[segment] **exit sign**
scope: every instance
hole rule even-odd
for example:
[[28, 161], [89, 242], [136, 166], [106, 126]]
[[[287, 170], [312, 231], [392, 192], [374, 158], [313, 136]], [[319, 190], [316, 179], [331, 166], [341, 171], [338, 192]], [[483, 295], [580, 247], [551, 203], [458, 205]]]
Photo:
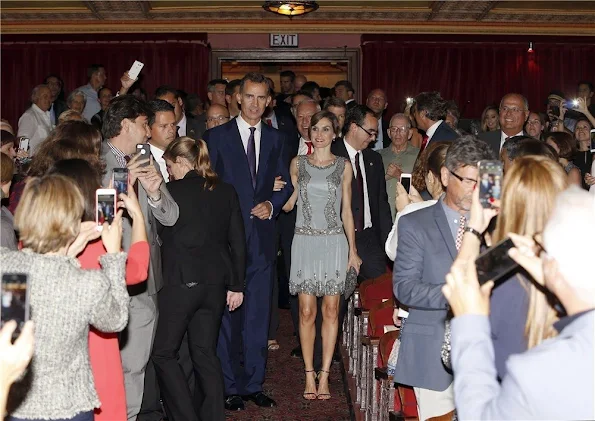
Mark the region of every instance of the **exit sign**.
[[298, 47], [298, 34], [270, 34], [270, 47]]

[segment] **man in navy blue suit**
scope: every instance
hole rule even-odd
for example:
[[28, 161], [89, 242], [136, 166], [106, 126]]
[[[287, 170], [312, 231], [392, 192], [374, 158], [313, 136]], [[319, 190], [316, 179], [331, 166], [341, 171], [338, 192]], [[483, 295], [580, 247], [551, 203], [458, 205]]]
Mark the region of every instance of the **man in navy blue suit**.
[[[289, 181], [289, 166], [285, 154], [286, 140], [282, 133], [262, 122], [262, 117], [271, 100], [268, 82], [262, 74], [249, 73], [242, 80], [237, 98], [241, 106], [240, 115], [229, 122], [205, 132], [204, 138], [208, 145], [212, 167], [223, 181], [233, 185], [239, 197], [245, 228], [248, 252], [244, 296], [244, 302], [238, 311], [231, 313], [226, 310], [223, 316], [218, 345], [218, 355], [221, 361], [225, 384], [225, 407], [229, 410], [244, 410], [244, 401], [250, 400], [262, 407], [274, 407], [277, 403], [262, 392], [267, 356], [267, 343], [271, 304], [271, 296], [276, 254], [275, 229], [275, 219], [294, 190], [289, 182], [281, 191], [273, 192], [275, 177], [280, 175], [283, 180]], [[240, 342], [243, 346], [243, 365], [240, 365]]]

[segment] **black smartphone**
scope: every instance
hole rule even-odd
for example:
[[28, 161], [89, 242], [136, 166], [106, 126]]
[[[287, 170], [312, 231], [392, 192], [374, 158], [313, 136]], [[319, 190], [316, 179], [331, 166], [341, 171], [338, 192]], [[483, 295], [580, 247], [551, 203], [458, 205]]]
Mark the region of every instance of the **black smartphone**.
[[503, 164], [499, 161], [493, 161], [485, 160], [478, 163], [480, 181], [479, 182], [479, 199], [483, 208], [491, 208], [494, 200], [499, 200], [501, 195], [503, 172]]
[[1, 281], [0, 304], [0, 327], [10, 320], [15, 320], [17, 323], [17, 328], [13, 335], [13, 340], [19, 335], [25, 322], [30, 319], [29, 293], [28, 284], [28, 275], [21, 273], [3, 273]]
[[118, 196], [121, 193], [128, 194], [128, 184], [129, 172], [127, 168], [114, 168], [112, 176], [113, 182], [113, 187], [116, 191]]
[[411, 174], [403, 173], [400, 178], [400, 182], [403, 186], [407, 193], [408, 194], [410, 194], [411, 182], [412, 175]]
[[[594, 153], [595, 153], [595, 129], [591, 129], [590, 132], [590, 151]], [[592, 173], [591, 175], [593, 175]]]
[[150, 149], [150, 145], [147, 143], [143, 143], [141, 144], [137, 144], [136, 147], [137, 152], [140, 156], [138, 161], [145, 161], [140, 165], [143, 166], [148, 166], [150, 163], [149, 159], [150, 159], [151, 154]]
[[514, 244], [511, 239], [507, 238], [487, 250], [483, 253], [479, 255], [475, 261], [479, 284], [482, 285], [488, 281], [493, 280], [497, 286], [507, 276], [520, 266], [508, 255], [508, 250], [514, 247]]

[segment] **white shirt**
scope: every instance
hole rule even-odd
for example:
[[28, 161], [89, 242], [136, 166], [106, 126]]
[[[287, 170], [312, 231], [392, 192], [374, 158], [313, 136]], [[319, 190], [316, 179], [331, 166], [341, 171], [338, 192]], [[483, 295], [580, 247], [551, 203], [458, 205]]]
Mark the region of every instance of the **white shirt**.
[[85, 107], [82, 114], [85, 119], [90, 122], [93, 116], [98, 113], [101, 109], [101, 105], [98, 100], [98, 92], [89, 84], [77, 88], [85, 95], [86, 99]]
[[426, 134], [428, 137], [428, 143], [430, 142], [434, 134], [438, 127], [443, 121], [444, 120], [439, 120], [436, 122], [431, 126], [430, 126], [426, 132]]
[[307, 155], [309, 149], [306, 143], [308, 141], [302, 137], [300, 137], [298, 151], [298, 155]]
[[354, 101], [353, 97], [352, 99], [350, 99], [346, 101], [345, 102], [346, 105], [349, 104], [349, 103]]
[[45, 140], [53, 128], [49, 111], [42, 111], [36, 104], [32, 104], [32, 106], [23, 113], [18, 122], [17, 138], [22, 136], [29, 138], [29, 155], [31, 156], [42, 141]]
[[244, 119], [241, 113], [236, 120], [242, 141], [245, 153], [247, 153], [248, 142], [250, 135], [250, 128], [255, 127], [256, 129], [254, 135], [255, 144], [256, 166], [256, 172], [258, 172], [260, 147], [262, 121], [260, 121], [254, 126], [250, 126]]
[[163, 157], [164, 151], [154, 145], [149, 143], [152, 156], [155, 161], [159, 166], [160, 170], [165, 182], [169, 182], [169, 174], [167, 170], [165, 159]]
[[377, 137], [372, 149], [378, 151], [384, 148], [383, 144], [384, 142], [384, 133], [382, 125], [382, 119], [381, 117], [378, 121], [378, 132]]
[[[523, 136], [524, 134], [522, 130], [520, 130], [522, 131], [513, 136], [509, 136], [504, 133], [504, 131], [501, 131], [501, 135], [500, 150], [501, 150], [504, 143], [508, 138], [518, 136]], [[500, 152], [499, 150], [498, 152]]]
[[178, 130], [178, 137], [186, 136], [187, 134], [187, 119], [185, 114], [183, 114], [183, 116], [179, 123], [177, 124]]
[[[357, 175], [357, 169], [355, 165], [355, 155], [359, 152], [359, 166], [362, 171], [363, 184], [364, 194], [364, 229], [371, 228], [372, 226], [371, 215], [368, 192], [365, 165], [361, 151], [356, 150], [344, 139], [344, 143], [348, 152], [353, 169], [354, 175], [354, 179]], [[356, 194], [353, 191], [352, 194]]]

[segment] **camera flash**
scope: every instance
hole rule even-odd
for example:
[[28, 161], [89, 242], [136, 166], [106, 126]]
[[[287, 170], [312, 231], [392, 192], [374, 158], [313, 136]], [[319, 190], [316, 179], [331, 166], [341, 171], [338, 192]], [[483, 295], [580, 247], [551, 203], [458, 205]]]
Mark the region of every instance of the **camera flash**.
[[411, 104], [413, 102], [413, 98], [409, 97], [407, 97], [406, 100], [407, 104]]

